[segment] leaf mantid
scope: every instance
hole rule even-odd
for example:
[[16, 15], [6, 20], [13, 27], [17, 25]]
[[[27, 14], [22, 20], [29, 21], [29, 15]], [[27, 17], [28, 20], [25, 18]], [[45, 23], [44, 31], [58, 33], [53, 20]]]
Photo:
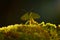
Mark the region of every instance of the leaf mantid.
[[29, 20], [24, 24], [28, 24], [28, 22], [31, 26], [31, 24], [35, 24], [36, 23], [37, 25], [37, 22], [33, 20], [36, 19], [40, 18], [41, 17], [37, 14], [33, 12], [28, 12], [22, 16], [21, 19], [24, 20]]

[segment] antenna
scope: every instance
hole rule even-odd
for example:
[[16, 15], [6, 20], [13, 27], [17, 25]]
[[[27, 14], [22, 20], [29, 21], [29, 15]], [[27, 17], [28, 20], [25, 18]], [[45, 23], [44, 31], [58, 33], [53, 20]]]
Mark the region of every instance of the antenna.
[[22, 11], [27, 12], [27, 10], [23, 9], [21, 9]]
[[28, 15], [30, 15], [31, 11], [32, 13], [33, 7], [32, 9], [28, 11]]
[[23, 9], [21, 9], [22, 11], [27, 12], [27, 11], [30, 12], [34, 9], [32, 7], [32, 9], [28, 11], [29, 10]]

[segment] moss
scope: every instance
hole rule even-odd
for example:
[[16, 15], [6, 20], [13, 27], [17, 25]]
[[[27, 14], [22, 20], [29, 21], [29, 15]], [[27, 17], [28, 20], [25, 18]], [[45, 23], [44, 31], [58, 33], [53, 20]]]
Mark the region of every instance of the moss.
[[[26, 25], [22, 24], [24, 25], [20, 24], [10, 25], [9, 26], [0, 28], [0, 40], [59, 40], [59, 38], [57, 37], [60, 36], [59, 34], [58, 36], [57, 29], [57, 28], [54, 27], [54, 24], [48, 23], [45, 24], [45, 27], [44, 25], [40, 23], [40, 25], [34, 25], [36, 24], [30, 25]], [[43, 26], [44, 26], [44, 27], [43, 28]], [[57, 27], [57, 26], [56, 25], [56, 27]]]

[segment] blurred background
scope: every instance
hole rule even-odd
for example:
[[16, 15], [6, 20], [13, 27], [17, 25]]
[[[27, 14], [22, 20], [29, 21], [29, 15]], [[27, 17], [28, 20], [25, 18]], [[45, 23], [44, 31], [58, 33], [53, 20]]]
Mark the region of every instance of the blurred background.
[[[47, 23], [48, 22], [52, 23], [57, 25], [60, 24], [60, 0], [0, 0], [0, 27], [9, 25], [14, 24], [15, 24], [19, 23], [17, 24], [22, 23], [24, 22], [20, 19], [21, 16], [25, 14], [25, 13], [30, 11], [35, 12], [41, 16], [40, 19], [37, 19], [38, 22], [42, 22], [43, 21]], [[31, 11], [31, 9], [32, 9], [32, 10]]]

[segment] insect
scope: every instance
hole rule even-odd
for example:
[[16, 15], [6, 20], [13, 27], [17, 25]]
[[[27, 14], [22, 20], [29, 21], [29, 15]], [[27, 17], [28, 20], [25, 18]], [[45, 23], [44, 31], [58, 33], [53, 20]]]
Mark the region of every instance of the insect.
[[23, 20], [27, 20], [32, 19], [30, 18], [37, 19], [41, 17], [37, 14], [33, 12], [28, 12], [24, 14], [21, 18]]
[[40, 18], [41, 17], [37, 14], [33, 12], [28, 12], [24, 14], [21, 18], [23, 20], [29, 20], [25, 23], [28, 24], [26, 23], [32, 24], [33, 23], [37, 23], [37, 22], [33, 20], [36, 19]]

